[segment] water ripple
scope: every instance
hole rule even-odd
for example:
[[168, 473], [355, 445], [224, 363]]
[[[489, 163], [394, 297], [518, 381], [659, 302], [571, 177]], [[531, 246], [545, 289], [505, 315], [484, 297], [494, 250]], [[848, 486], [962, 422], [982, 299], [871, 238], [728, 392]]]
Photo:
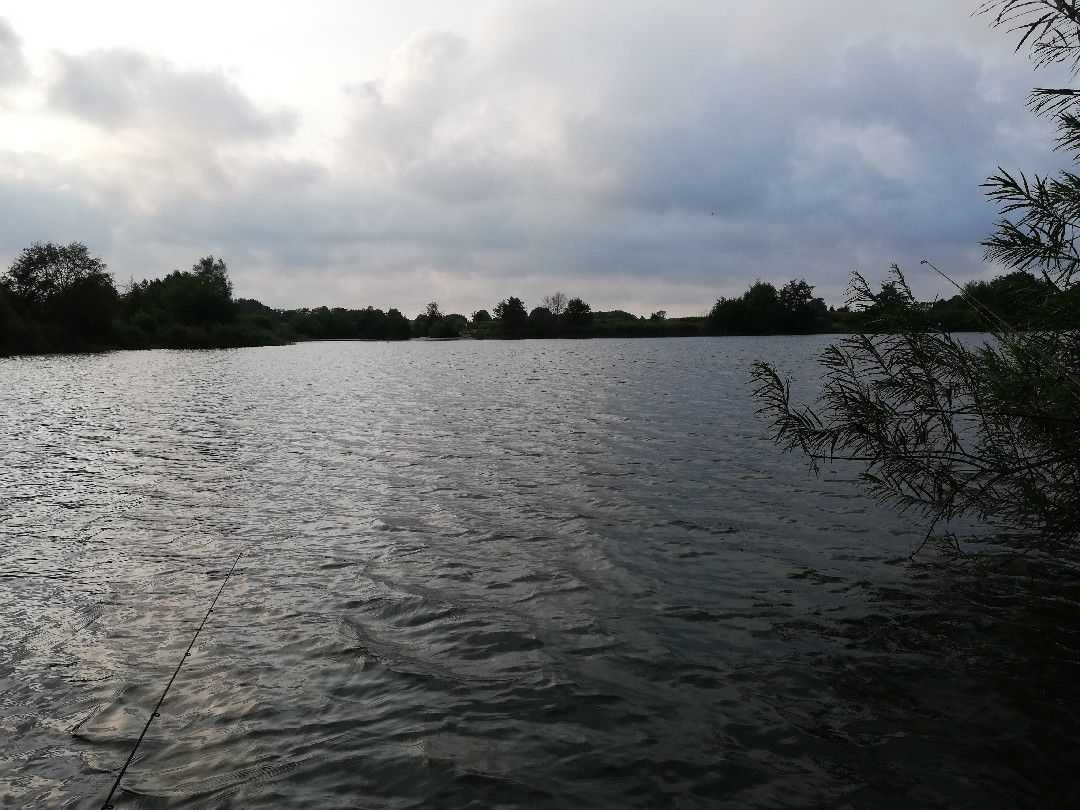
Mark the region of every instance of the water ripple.
[[863, 501], [843, 468], [813, 480], [798, 460], [776, 454], [748, 403], [747, 363], [772, 356], [801, 368], [824, 342], [795, 339], [400, 344], [332, 343], [220, 352], [154, 352], [0, 360], [0, 806], [83, 807], [103, 798], [237, 551], [246, 553], [123, 783], [119, 807], [536, 807], [1066, 806], [1076, 789], [1078, 704], [1068, 690], [1080, 675], [1079, 580], [1065, 563], [1032, 558], [986, 578], [907, 559], [913, 527]]

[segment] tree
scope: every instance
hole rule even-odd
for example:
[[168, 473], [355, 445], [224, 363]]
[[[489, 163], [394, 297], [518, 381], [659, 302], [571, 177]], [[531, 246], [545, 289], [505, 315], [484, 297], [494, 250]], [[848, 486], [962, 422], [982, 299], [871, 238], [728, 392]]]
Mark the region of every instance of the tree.
[[386, 333], [378, 337], [391, 340], [408, 340], [411, 328], [408, 320], [400, 311], [395, 308], [391, 308], [387, 311], [386, 318]]
[[474, 323], [484, 323], [492, 321], [492, 316], [485, 309], [480, 309], [473, 314], [472, 319]]
[[52, 322], [64, 329], [79, 333], [104, 333], [110, 329], [117, 302], [117, 293], [105, 263], [100, 258], [92, 256], [84, 244], [76, 242], [65, 245], [49, 243], [35, 243], [24, 249], [12, 264], [4, 279], [4, 284], [17, 309], [27, 316]]
[[817, 321], [828, 312], [824, 300], [813, 296], [814, 287], [802, 279], [794, 279], [787, 284], [778, 292], [778, 301], [781, 312], [781, 331], [785, 333], [803, 333], [813, 331]]
[[538, 337], [550, 337], [555, 335], [557, 323], [555, 316], [547, 307], [541, 306], [533, 309], [529, 314], [528, 322], [533, 334]]
[[[821, 357], [825, 384], [815, 407], [792, 405], [790, 385], [768, 363], [756, 365], [757, 396], [779, 443], [807, 454], [813, 463], [844, 458], [858, 463], [872, 495], [926, 519], [928, 539], [954, 519], [974, 519], [1027, 535], [1027, 547], [1075, 544], [1080, 537], [1080, 309], [1075, 282], [1080, 266], [1076, 237], [1080, 219], [1080, 176], [1066, 171], [1053, 179], [1001, 171], [987, 182], [989, 196], [1000, 204], [1003, 218], [985, 244], [987, 257], [1015, 270], [1036, 270], [1043, 280], [1041, 304], [1031, 310], [1063, 327], [1050, 331], [1040, 322], [1027, 322], [989, 310], [970, 289], [959, 288], [965, 300], [982, 319], [994, 340], [982, 345], [967, 344], [938, 328], [932, 308], [917, 304], [898, 268], [890, 282], [876, 293], [856, 274], [852, 299], [868, 316], [868, 329], [828, 348]], [[1060, 0], [995, 0], [980, 7], [997, 24], [1017, 29], [1039, 66], [1061, 61], [1080, 68], [1080, 6]], [[1069, 89], [1043, 89], [1034, 91], [1036, 111], [1057, 116], [1060, 146], [1080, 157], [1080, 95]], [[1029, 290], [1035, 289], [1025, 280], [1015, 280]]]
[[563, 318], [571, 332], [578, 333], [584, 332], [593, 320], [593, 314], [590, 305], [580, 298], [575, 297], [567, 301]]
[[0, 351], [10, 339], [15, 326], [16, 313], [5, 283], [0, 280]]
[[437, 302], [430, 302], [426, 307], [424, 312], [416, 317], [414, 333], [419, 337], [427, 336], [431, 335], [433, 331], [437, 331], [439, 325], [443, 318]]
[[429, 337], [447, 339], [460, 337], [465, 330], [468, 324], [468, 320], [465, 316], [454, 313], [439, 318], [428, 332]]
[[556, 291], [550, 295], [545, 297], [542, 301], [542, 307], [548, 310], [551, 314], [557, 318], [561, 316], [566, 309], [567, 303], [567, 297], [565, 293], [561, 291]]
[[521, 299], [512, 296], [498, 303], [494, 309], [494, 316], [504, 331], [512, 334], [517, 332], [526, 325], [528, 318], [528, 313]]
[[783, 313], [778, 292], [773, 284], [758, 280], [738, 299], [719, 299], [711, 310], [708, 316], [712, 329], [720, 334], [733, 335], [772, 334], [782, 331]]

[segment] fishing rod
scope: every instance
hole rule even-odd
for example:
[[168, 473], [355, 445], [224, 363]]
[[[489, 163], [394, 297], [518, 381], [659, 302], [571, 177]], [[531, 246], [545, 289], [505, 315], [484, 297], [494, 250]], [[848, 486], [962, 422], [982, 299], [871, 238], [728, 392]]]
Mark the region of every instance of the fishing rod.
[[240, 551], [237, 555], [197, 629], [184, 654], [181, 658], [146, 722], [144, 727], [116, 778], [109, 792], [102, 805], [102, 810], [115, 810], [112, 800], [148, 731], [154, 719], [160, 716], [160, 709], [167, 695], [178, 675], [185, 661], [190, 655], [195, 643], [203, 629], [244, 552]]

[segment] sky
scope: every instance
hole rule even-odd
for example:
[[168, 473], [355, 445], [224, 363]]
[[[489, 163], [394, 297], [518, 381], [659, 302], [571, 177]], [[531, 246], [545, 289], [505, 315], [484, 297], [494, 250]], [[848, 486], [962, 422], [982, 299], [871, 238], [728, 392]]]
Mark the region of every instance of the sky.
[[81, 241], [107, 261], [118, 282], [160, 276], [211, 253], [227, 261], [237, 294], [277, 306], [394, 306], [413, 316], [430, 300], [465, 315], [515, 294], [531, 307], [556, 288], [582, 297], [596, 308], [700, 315], [719, 297], [737, 295], [753, 281], [807, 278], [830, 303], [841, 303], [852, 270], [877, 279], [898, 262], [924, 298], [952, 293], [918, 263], [925, 257], [960, 281], [995, 275], [979, 248], [998, 215], [979, 186], [998, 167], [1046, 172], [1066, 165], [1052, 150], [1052, 131], [1024, 106], [1032, 86], [1054, 82], [1036, 72], [1008, 34], [971, 15], [977, 0], [775, 0], [304, 0], [226, 3], [191, 0], [177, 7], [124, 0], [81, 2], [7, 0], [0, 9], [0, 265], [33, 241]]

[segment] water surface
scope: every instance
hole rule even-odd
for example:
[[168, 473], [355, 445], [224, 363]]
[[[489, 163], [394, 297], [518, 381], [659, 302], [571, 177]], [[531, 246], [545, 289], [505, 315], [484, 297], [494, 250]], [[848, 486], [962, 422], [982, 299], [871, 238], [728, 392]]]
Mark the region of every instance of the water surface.
[[906, 559], [922, 537], [918, 524], [871, 507], [841, 469], [813, 478], [800, 460], [777, 453], [749, 402], [748, 364], [759, 357], [779, 359], [814, 383], [805, 365], [827, 338], [557, 342], [329, 343], [217, 352], [152, 352], [0, 360], [0, 793], [4, 806], [56, 808], [99, 805], [237, 553], [244, 555], [123, 783], [117, 807], [526, 807], [1064, 806], [1079, 785], [1077, 577], [1036, 557], [978, 576]]

